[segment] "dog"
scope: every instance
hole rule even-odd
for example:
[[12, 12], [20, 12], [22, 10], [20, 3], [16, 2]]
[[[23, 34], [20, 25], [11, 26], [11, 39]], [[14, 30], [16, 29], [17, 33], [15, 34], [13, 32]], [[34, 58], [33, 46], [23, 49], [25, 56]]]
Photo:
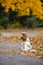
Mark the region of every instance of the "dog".
[[22, 39], [21, 47], [22, 52], [23, 51], [27, 51], [26, 52], [31, 50], [32, 48], [31, 44], [30, 43], [29, 37], [28, 37], [26, 32], [22, 32], [21, 41]]
[[31, 44], [28, 36], [26, 32], [22, 32], [21, 40], [22, 40], [21, 46], [21, 50], [25, 52], [29, 52], [28, 51], [32, 52], [36, 52], [36, 50], [34, 49], [32, 49], [32, 45]]

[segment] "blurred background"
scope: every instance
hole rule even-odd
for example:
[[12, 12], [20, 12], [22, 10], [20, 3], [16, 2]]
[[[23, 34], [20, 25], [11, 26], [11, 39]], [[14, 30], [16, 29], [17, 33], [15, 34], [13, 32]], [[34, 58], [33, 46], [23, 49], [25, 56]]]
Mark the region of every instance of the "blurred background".
[[0, 0], [0, 29], [9, 29], [22, 28], [43, 28], [43, 0]]

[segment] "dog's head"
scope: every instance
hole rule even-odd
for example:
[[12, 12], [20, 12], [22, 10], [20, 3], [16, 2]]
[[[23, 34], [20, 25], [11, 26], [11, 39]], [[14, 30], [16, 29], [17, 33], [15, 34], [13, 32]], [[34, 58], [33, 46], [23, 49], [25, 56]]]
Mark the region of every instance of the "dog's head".
[[27, 37], [27, 33], [26, 32], [22, 32], [21, 40], [22, 39], [24, 41], [26, 41]]

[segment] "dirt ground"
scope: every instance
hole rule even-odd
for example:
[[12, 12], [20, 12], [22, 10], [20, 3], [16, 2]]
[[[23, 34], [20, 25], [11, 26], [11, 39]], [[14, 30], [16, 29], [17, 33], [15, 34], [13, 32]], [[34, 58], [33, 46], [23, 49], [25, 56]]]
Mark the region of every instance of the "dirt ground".
[[[25, 30], [21, 29], [23, 30], [18, 30], [14, 29], [16, 30], [0, 30], [0, 65], [43, 65], [43, 29], [29, 29], [31, 30], [23, 29]], [[36, 52], [23, 52], [20, 50], [21, 40], [20, 42], [21, 38], [20, 37], [22, 32], [24, 31], [27, 32], [30, 39], [31, 44], [33, 48], [34, 49], [38, 51]]]
[[[20, 29], [15, 29], [15, 30], [5, 30], [5, 31], [0, 31], [0, 53], [9, 53], [9, 54], [12, 54], [15, 53], [15, 54], [23, 54], [23, 55], [37, 56], [37, 57], [42, 57], [43, 58], [43, 28], [42, 29], [40, 28], [40, 29], [29, 29], [29, 30], [25, 29], [24, 30], [22, 29], [20, 30]], [[20, 36], [23, 31], [27, 32], [28, 35], [30, 39], [30, 42], [31, 42], [33, 49], [34, 49], [38, 51], [36, 53], [33, 52], [33, 53], [30, 53], [30, 52], [21, 52], [20, 50], [16, 50], [19, 49], [20, 46], [20, 42], [19, 42], [20, 41]], [[17, 47], [15, 51], [15, 47]], [[5, 49], [3, 49], [4, 47]], [[8, 49], [6, 49], [7, 47]], [[2, 47], [1, 47], [2, 46]], [[6, 48], [5, 47], [6, 47]], [[13, 48], [13, 49], [12, 49]]]

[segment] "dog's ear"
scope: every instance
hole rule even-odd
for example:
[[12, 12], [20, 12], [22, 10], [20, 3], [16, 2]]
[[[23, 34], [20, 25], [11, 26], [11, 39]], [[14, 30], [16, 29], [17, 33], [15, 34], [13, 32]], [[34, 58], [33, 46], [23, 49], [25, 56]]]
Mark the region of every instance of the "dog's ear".
[[23, 36], [21, 36], [21, 39], [23, 39]]
[[23, 37], [20, 38], [24, 41], [26, 41], [26, 37], [21, 36]]

